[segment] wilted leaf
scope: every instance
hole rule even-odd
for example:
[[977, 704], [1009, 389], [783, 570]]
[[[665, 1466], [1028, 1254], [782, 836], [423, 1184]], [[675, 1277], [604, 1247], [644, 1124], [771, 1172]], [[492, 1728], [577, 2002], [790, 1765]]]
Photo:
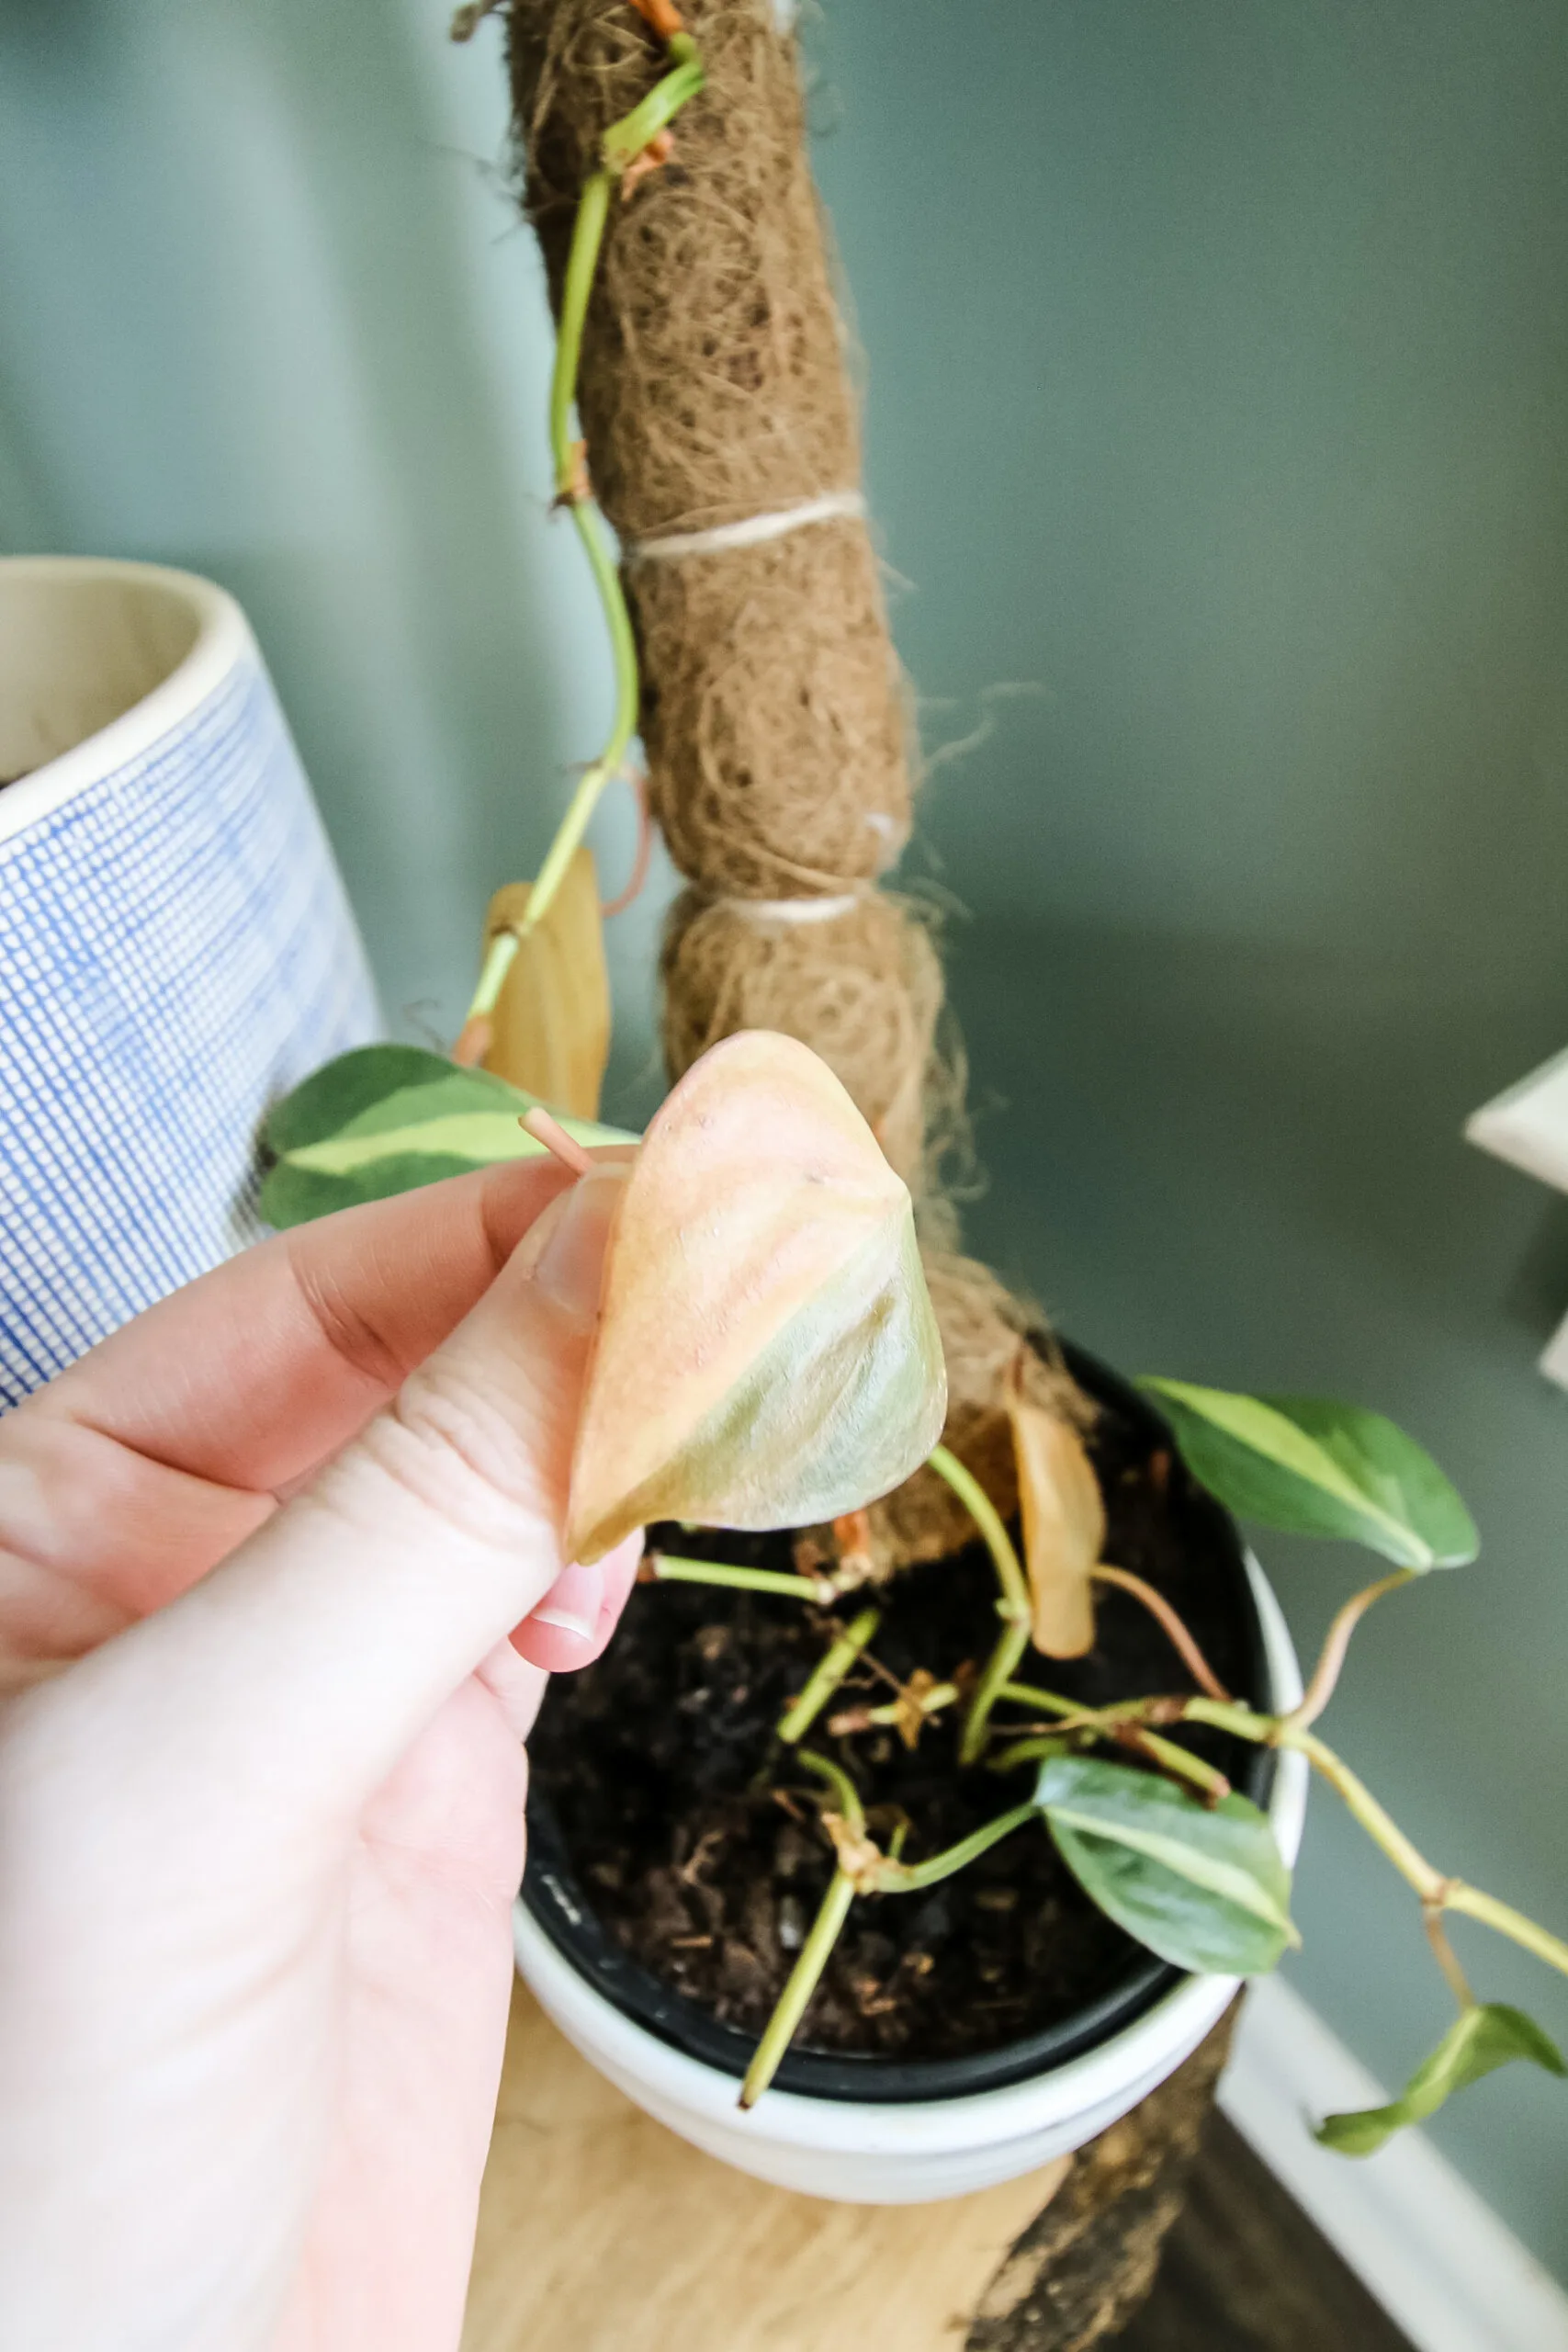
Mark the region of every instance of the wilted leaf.
[[910, 1200], [840, 1083], [806, 1046], [764, 1032], [727, 1038], [685, 1073], [651, 1124], [618, 1206], [607, 1255], [601, 1321], [573, 1464], [567, 1537], [569, 1557], [593, 1560], [636, 1526], [660, 1518], [752, 1531], [827, 1521], [887, 1491], [918, 1468], [941, 1434], [946, 1401], [941, 1345], [916, 1246]]
[[1266, 1816], [1247, 1799], [1233, 1792], [1210, 1808], [1156, 1774], [1082, 1756], [1049, 1758], [1041, 1770], [1035, 1797], [1064, 1860], [1098, 1906], [1138, 1940], [1178, 1967], [1246, 1976], [1268, 1972], [1298, 1937], [1289, 1917], [1291, 1879]]
[[[539, 926], [522, 939], [491, 1019], [491, 1037], [483, 1060], [485, 1069], [563, 1114], [588, 1120], [596, 1118], [611, 1035], [611, 1003], [594, 863], [586, 846], [577, 849]], [[496, 893], [486, 914], [485, 944], [525, 915], [533, 886], [514, 883]]]
[[1105, 1511], [1099, 1483], [1079, 1433], [1067, 1420], [1028, 1400], [1017, 1358], [1010, 1373], [1006, 1400], [1017, 1467], [1025, 1564], [1031, 1596], [1032, 1642], [1039, 1651], [1056, 1659], [1081, 1657], [1092, 1648], [1096, 1635], [1091, 1573], [1100, 1559], [1106, 1533]]
[[1382, 2107], [1329, 2115], [1317, 2129], [1316, 2138], [1339, 2153], [1361, 2157], [1375, 2153], [1394, 2132], [1427, 2119], [1451, 2095], [1513, 2060], [1529, 2060], [1559, 2076], [1568, 2074], [1568, 2068], [1554, 2043], [1527, 2014], [1507, 2005], [1491, 2004], [1467, 2009], [1455, 2021], [1433, 2052], [1419, 2066], [1398, 2098]]
[[1234, 1512], [1286, 1531], [1355, 1540], [1399, 1565], [1420, 1570], [1461, 1565], [1473, 1558], [1479, 1546], [1475, 1527], [1462, 1500], [1428, 1454], [1393, 1422], [1376, 1413], [1325, 1398], [1277, 1397], [1263, 1399], [1152, 1377], [1139, 1384], [1157, 1396], [1171, 1421], [1183, 1458], [1198, 1480]]
[[[545, 1148], [516, 1124], [535, 1100], [483, 1070], [459, 1069], [442, 1056], [407, 1046], [381, 1045], [356, 1049], [322, 1067], [273, 1110], [264, 1137], [277, 1161], [262, 1186], [260, 1214], [277, 1227], [293, 1226], [357, 1203], [381, 1198], [502, 1159], [540, 1157]], [[634, 1143], [636, 1138], [593, 1123], [565, 1117], [566, 1129], [583, 1144]]]

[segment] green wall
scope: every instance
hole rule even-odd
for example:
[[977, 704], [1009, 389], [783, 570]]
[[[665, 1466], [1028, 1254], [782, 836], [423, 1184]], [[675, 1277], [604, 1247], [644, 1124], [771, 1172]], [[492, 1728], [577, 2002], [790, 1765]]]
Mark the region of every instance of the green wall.
[[[953, 990], [967, 1034], [989, 1191], [970, 1215], [976, 1242], [1080, 1337], [1127, 1365], [1227, 1385], [1346, 1393], [1390, 1410], [1429, 1442], [1471, 1498], [1486, 1542], [1481, 1564], [1397, 1598], [1362, 1633], [1329, 1728], [1434, 1856], [1568, 1928], [1568, 1403], [1532, 1366], [1568, 1299], [1568, 1204], [1460, 1142], [1465, 1113], [1568, 1039], [1568, 13], [1527, 0], [901, 0], [897, 6], [831, 8], [818, 37], [819, 162], [869, 360], [868, 473], [897, 591], [897, 630], [938, 745], [993, 719], [990, 740], [933, 775], [922, 814], [930, 870], [972, 913], [952, 932]], [[1327, 1802], [1315, 1802], [1300, 1877], [1298, 1984], [1386, 2080], [1397, 2081], [1446, 2021], [1446, 2000], [1403, 1889]], [[1568, 2276], [1568, 2087], [1519, 2069], [1469, 2092], [1433, 2135], [1544, 2258]], [[1304, 1645], [1358, 1575], [1356, 1555], [1270, 1540], [1262, 1547]], [[1521, 2000], [1568, 2040], [1568, 1988], [1477, 1932], [1461, 1939], [1483, 1992]]]
[[[1532, 0], [836, 0], [810, 25], [818, 155], [868, 358], [868, 472], [929, 745], [989, 739], [933, 769], [908, 869], [963, 902], [951, 946], [991, 1187], [971, 1214], [976, 1240], [1078, 1336], [1127, 1364], [1236, 1385], [1343, 1390], [1394, 1412], [1430, 1443], [1468, 1492], [1487, 1541], [1482, 1565], [1400, 1597], [1363, 1632], [1335, 1719], [1342, 1743], [1435, 1857], [1567, 1927], [1568, 1403], [1532, 1367], [1568, 1296], [1568, 1205], [1461, 1146], [1464, 1113], [1568, 1039], [1568, 12]], [[487, 888], [536, 860], [572, 762], [593, 749], [606, 686], [590, 606], [570, 548], [548, 531], [541, 412], [548, 348], [534, 256], [497, 190], [504, 135], [492, 32], [451, 53], [434, 0], [15, 0], [0, 17], [0, 546], [89, 548], [191, 563], [237, 589], [272, 658], [404, 1034], [456, 1026]], [[1399, 2079], [1445, 2017], [1414, 1917], [1348, 1826], [1317, 1804], [1301, 1874], [1299, 1984], [1384, 2078]], [[1517, 2071], [1470, 2092], [1434, 2136], [1538, 2252], [1568, 2276], [1568, 2089]], [[617, 1110], [649, 1099], [647, 971], [663, 881], [618, 929]], [[1350, 1555], [1265, 1546], [1303, 1644], [1357, 1574]], [[1465, 1945], [1485, 1992], [1522, 1999], [1568, 2041], [1568, 1991], [1475, 1934]], [[605, 863], [626, 854], [625, 819], [608, 814]]]
[[[544, 417], [551, 345], [536, 255], [504, 194], [505, 111], [493, 29], [467, 51], [448, 46], [445, 0], [7, 0], [0, 11], [0, 549], [66, 548], [156, 558], [217, 577], [244, 603], [272, 663], [365, 925], [391, 1019], [407, 1035], [448, 1039], [462, 1018], [489, 891], [534, 870], [578, 762], [592, 757], [608, 718], [610, 685], [590, 585], [551, 523]], [[628, 1069], [650, 1059], [644, 983], [658, 921], [653, 899], [615, 930]], [[608, 870], [627, 870], [635, 826], [625, 805], [607, 808], [599, 834]]]

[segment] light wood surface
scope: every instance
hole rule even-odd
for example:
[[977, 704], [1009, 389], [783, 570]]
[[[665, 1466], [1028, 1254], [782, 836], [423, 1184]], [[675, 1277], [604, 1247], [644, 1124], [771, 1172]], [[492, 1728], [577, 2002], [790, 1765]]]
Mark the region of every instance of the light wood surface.
[[1071, 2160], [990, 2191], [937, 2205], [873, 2208], [832, 2204], [769, 2187], [705, 2156], [643, 2114], [573, 2052], [520, 1985], [514, 1998], [494, 2137], [485, 2179], [463, 2352], [956, 2352], [988, 2281], [1017, 2237], [1059, 2186]]

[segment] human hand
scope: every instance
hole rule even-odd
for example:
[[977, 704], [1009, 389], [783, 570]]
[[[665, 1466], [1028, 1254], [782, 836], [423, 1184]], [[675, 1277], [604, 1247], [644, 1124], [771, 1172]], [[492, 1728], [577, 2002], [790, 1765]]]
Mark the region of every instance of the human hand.
[[635, 1574], [637, 1543], [563, 1575], [558, 1538], [615, 1176], [569, 1182], [555, 1164], [530, 1160], [345, 1213], [264, 1243], [137, 1319], [0, 1424], [0, 2334], [11, 2352], [443, 2352], [457, 2340], [512, 1979], [509, 1910], [522, 1871], [525, 1736], [548, 1670], [587, 1663], [606, 1641]]

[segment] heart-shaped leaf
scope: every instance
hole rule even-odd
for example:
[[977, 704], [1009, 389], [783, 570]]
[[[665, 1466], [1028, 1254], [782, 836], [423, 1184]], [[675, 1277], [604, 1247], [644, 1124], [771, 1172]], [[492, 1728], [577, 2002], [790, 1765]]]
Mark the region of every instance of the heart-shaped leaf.
[[1476, 1556], [1479, 1537], [1463, 1501], [1427, 1453], [1386, 1417], [1331, 1399], [1297, 1397], [1258, 1398], [1165, 1379], [1148, 1378], [1139, 1384], [1157, 1396], [1170, 1419], [1180, 1453], [1195, 1477], [1232, 1511], [1284, 1531], [1354, 1540], [1401, 1566], [1419, 1570], [1461, 1565]]
[[[540, 1156], [546, 1148], [518, 1126], [519, 1115], [533, 1107], [536, 1099], [483, 1070], [461, 1069], [439, 1055], [405, 1045], [376, 1045], [347, 1053], [315, 1072], [272, 1111], [263, 1139], [276, 1159], [261, 1189], [260, 1214], [276, 1227], [294, 1226], [349, 1205], [387, 1196], [496, 1161]], [[592, 1122], [563, 1117], [561, 1124], [581, 1144], [632, 1143], [636, 1138]]]
[[1034, 1795], [1063, 1858], [1095, 1904], [1130, 1934], [1173, 1964], [1192, 1971], [1247, 1976], [1266, 1972], [1299, 1939], [1289, 1915], [1291, 1880], [1267, 1818], [1250, 1800], [1233, 1792], [1210, 1808], [1158, 1775], [1087, 1757], [1057, 1757], [1043, 1764]]
[[1014, 1359], [1006, 1396], [1017, 1470], [1025, 1565], [1030, 1588], [1032, 1645], [1044, 1655], [1062, 1659], [1083, 1656], [1092, 1648], [1096, 1635], [1091, 1573], [1101, 1558], [1107, 1522], [1099, 1483], [1079, 1433], [1067, 1420], [1028, 1399], [1021, 1375], [1021, 1359]]
[[1318, 2128], [1316, 2138], [1339, 2153], [1359, 2156], [1372, 2154], [1396, 2131], [1427, 2119], [1454, 2093], [1515, 2059], [1530, 2061], [1560, 2077], [1568, 2073], [1568, 2066], [1554, 2043], [1527, 2014], [1508, 2005], [1492, 2004], [1470, 2007], [1458, 2018], [1434, 2051], [1415, 2072], [1401, 2096], [1382, 2107], [1328, 2115]]
[[884, 1494], [915, 1471], [940, 1437], [946, 1406], [942, 1348], [917, 1250], [910, 1198], [840, 1081], [806, 1046], [770, 1033], [741, 1033], [716, 1046], [685, 1073], [653, 1120], [624, 1189], [607, 1251], [601, 1318], [574, 1457], [566, 1540], [569, 1557], [592, 1561], [635, 1527], [659, 1518], [753, 1531], [828, 1521]]

